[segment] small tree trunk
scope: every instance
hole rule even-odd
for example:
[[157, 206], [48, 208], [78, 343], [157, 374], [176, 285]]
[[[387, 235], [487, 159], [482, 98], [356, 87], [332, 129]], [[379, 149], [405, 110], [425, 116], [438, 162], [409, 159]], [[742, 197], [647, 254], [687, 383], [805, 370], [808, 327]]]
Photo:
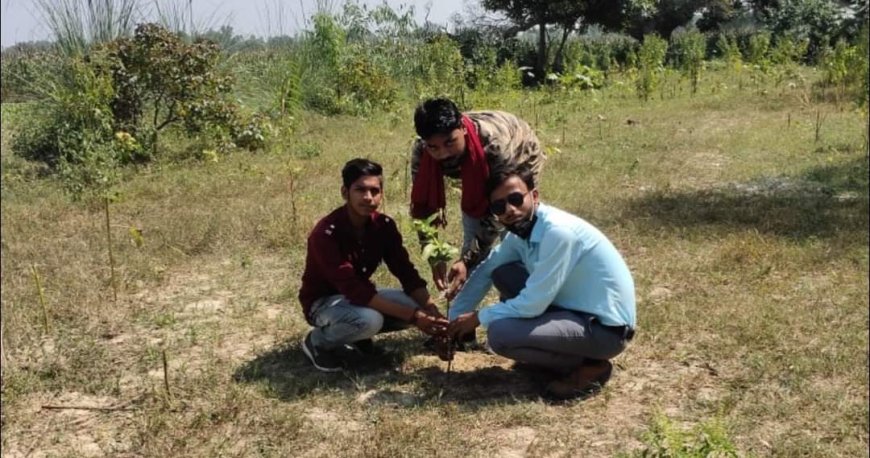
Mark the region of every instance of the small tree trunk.
[[555, 72], [560, 74], [564, 72], [564, 47], [566, 43], [567, 39], [570, 34], [572, 30], [568, 27], [563, 26], [563, 30], [561, 40], [555, 56], [553, 68]]
[[541, 19], [539, 23], [538, 55], [536, 69], [536, 81], [541, 82], [545, 77], [547, 58], [546, 33], [546, 23]]

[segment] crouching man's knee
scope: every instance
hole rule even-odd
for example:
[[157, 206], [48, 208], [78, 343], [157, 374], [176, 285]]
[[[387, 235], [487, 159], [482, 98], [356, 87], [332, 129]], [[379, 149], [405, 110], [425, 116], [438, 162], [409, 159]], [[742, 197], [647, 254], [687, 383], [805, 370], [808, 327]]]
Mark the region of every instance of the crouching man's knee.
[[509, 320], [503, 319], [492, 322], [487, 330], [487, 342], [492, 351], [501, 356], [510, 358], [511, 349], [514, 348], [515, 337], [512, 332], [512, 328], [509, 324]]
[[381, 313], [373, 309], [365, 307], [359, 307], [352, 321], [352, 324], [356, 329], [354, 341], [366, 339], [370, 338], [380, 332], [384, 324], [384, 318]]

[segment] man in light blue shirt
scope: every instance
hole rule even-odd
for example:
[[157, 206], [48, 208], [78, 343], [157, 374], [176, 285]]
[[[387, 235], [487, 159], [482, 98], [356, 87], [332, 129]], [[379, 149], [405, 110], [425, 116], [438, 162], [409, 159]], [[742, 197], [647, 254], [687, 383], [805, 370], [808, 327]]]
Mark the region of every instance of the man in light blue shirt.
[[[633, 336], [636, 323], [634, 284], [627, 265], [611, 242], [596, 228], [581, 218], [541, 203], [531, 171], [511, 167], [491, 171], [486, 188], [492, 212], [510, 233], [471, 274], [450, 308], [448, 333], [454, 338], [470, 333], [480, 326], [486, 328], [490, 347], [495, 353], [529, 365], [542, 367], [569, 375], [547, 384], [545, 395], [557, 399], [571, 399], [595, 393], [610, 377], [613, 365], [608, 361], [622, 352]], [[494, 284], [501, 294], [501, 301], [473, 311]]]

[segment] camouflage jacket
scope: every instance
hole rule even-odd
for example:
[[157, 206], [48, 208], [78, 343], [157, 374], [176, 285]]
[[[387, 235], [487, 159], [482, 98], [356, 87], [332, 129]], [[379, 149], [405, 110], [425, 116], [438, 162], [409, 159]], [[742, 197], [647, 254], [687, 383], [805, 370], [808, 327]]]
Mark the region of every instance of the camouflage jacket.
[[[497, 165], [507, 163], [511, 165], [528, 164], [537, 179], [546, 157], [534, 132], [528, 124], [510, 113], [498, 111], [480, 111], [464, 113], [475, 123], [491, 171]], [[493, 215], [487, 215], [481, 221], [471, 243], [463, 247], [461, 258], [470, 270], [486, 257], [503, 229]], [[412, 148], [411, 165], [412, 180], [416, 177], [421, 155], [425, 153], [425, 142], [418, 137]], [[441, 163], [443, 173], [450, 178], [459, 178], [461, 158], [453, 161], [445, 161]], [[418, 234], [422, 240], [422, 234]]]

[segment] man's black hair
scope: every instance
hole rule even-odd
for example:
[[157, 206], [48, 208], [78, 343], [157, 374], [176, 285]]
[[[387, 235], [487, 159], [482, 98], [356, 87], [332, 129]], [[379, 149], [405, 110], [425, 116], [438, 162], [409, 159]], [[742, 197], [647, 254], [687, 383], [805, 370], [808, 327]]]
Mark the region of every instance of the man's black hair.
[[382, 177], [382, 166], [379, 164], [370, 160], [361, 158], [357, 158], [349, 161], [345, 164], [342, 170], [342, 177], [344, 187], [349, 189], [353, 183], [361, 177], [366, 176], [373, 176]]
[[416, 107], [414, 117], [415, 129], [419, 137], [425, 140], [436, 134], [448, 134], [461, 126], [462, 115], [455, 103], [449, 99], [445, 98], [434, 98], [426, 100]]
[[493, 167], [485, 183], [485, 190], [487, 199], [490, 199], [491, 194], [503, 183], [511, 177], [516, 176], [520, 178], [526, 185], [529, 191], [535, 189], [535, 182], [533, 173], [530, 167], [524, 164], [511, 166], [511, 165], [500, 164]]

